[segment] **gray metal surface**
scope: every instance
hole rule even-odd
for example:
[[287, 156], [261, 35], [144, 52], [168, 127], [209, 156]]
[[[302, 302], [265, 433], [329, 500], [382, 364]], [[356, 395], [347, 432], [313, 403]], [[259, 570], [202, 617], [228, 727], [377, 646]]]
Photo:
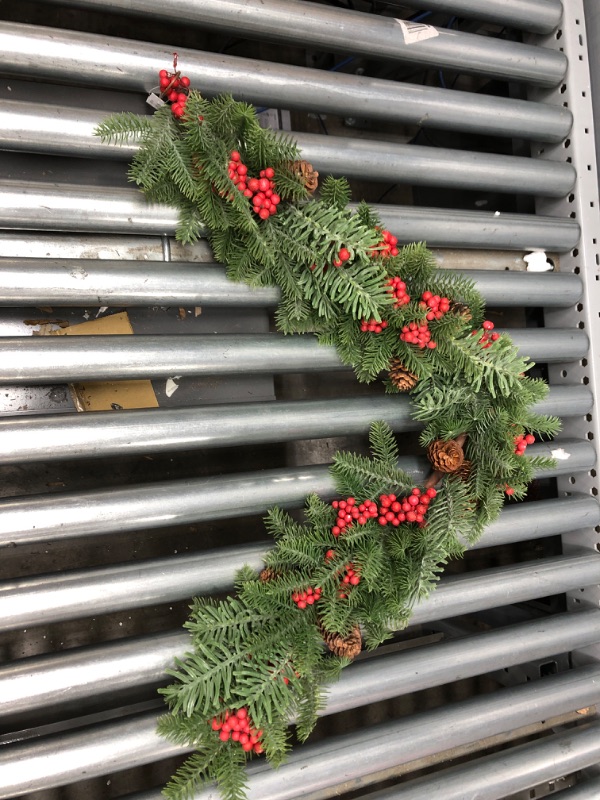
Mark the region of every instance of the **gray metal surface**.
[[[325, 708], [320, 711], [320, 717], [469, 677], [486, 673], [538, 658], [549, 657], [596, 641], [600, 611], [593, 609], [572, 615], [565, 614], [509, 626], [502, 629], [417, 648], [413, 650], [360, 661], [344, 672], [340, 680], [328, 688]], [[62, 653], [26, 659], [0, 667], [0, 696], [6, 698], [0, 707], [0, 719], [12, 718], [17, 726], [19, 716], [37, 709], [62, 707], [91, 698], [110, 699], [116, 694], [163, 683], [168, 680], [164, 673], [189, 647], [189, 634], [179, 631], [106, 643], [97, 647], [76, 648]]]
[[[382, 397], [264, 403], [225, 404], [205, 407], [87, 413], [0, 419], [0, 464], [9, 464], [114, 455], [243, 445], [367, 433], [371, 422], [375, 419], [386, 421], [394, 430], [416, 430], [421, 426], [411, 418], [409, 399], [390, 395]], [[557, 415], [576, 416], [586, 414], [593, 404], [591, 392], [583, 386], [553, 388], [545, 400], [534, 406], [537, 412]]]
[[[235, 98], [268, 107], [291, 108], [362, 117], [506, 136], [521, 136], [540, 141], [560, 141], [570, 132], [572, 114], [567, 108], [552, 108], [519, 100], [426, 87], [273, 63], [269, 62], [178, 48], [179, 62], [195, 86], [209, 97], [234, 90]], [[139, 92], [151, 89], [156, 83], [157, 70], [172, 63], [172, 47], [90, 34], [15, 23], [2, 22], [0, 26], [0, 73], [84, 85], [111, 87]]]
[[[598, 345], [600, 341], [600, 282], [597, 277], [600, 258], [598, 235], [600, 228], [598, 161], [594, 143], [596, 133], [594, 116], [599, 96], [592, 92], [590, 69], [597, 72], [598, 54], [595, 44], [598, 31], [597, 4], [571, 0], [565, 7], [565, 13], [558, 33], [543, 38], [545, 47], [564, 50], [570, 61], [568, 74], [560, 90], [544, 93], [535, 97], [556, 106], [568, 105], [576, 115], [576, 122], [570, 135], [561, 147], [533, 146], [532, 153], [543, 160], [572, 162], [578, 173], [577, 191], [562, 200], [537, 199], [536, 211], [561, 216], [565, 219], [576, 218], [581, 225], [581, 238], [572, 251], [561, 258], [561, 270], [581, 274], [585, 285], [584, 294], [579, 302], [569, 309], [545, 311], [546, 327], [563, 327], [567, 325], [586, 329], [590, 338], [590, 351], [583, 360], [548, 366], [549, 382], [555, 385], [583, 383], [591, 386], [597, 398], [600, 384]], [[598, 479], [600, 466], [597, 462], [592, 469], [583, 473], [570, 472], [557, 481], [558, 492], [569, 492], [575, 484], [580, 491], [597, 494], [600, 489]], [[600, 415], [595, 411], [577, 420], [565, 421], [563, 436], [585, 437], [597, 441], [600, 437]], [[575, 536], [563, 535], [563, 546], [567, 552], [575, 547], [586, 549], [592, 558], [597, 553], [598, 533], [593, 527]], [[600, 604], [600, 585], [594, 585], [581, 594], [577, 592], [567, 596], [567, 607], [575, 610], [582, 601], [596, 605]], [[574, 663], [592, 658], [600, 659], [600, 646], [596, 646], [582, 653], [573, 654]], [[591, 19], [593, 36], [588, 40], [587, 25]]]
[[275, 42], [294, 45], [303, 44], [318, 50], [365, 55], [373, 59], [401, 61], [499, 78], [503, 80], [521, 80], [541, 86], [555, 86], [563, 79], [568, 62], [563, 54], [539, 47], [506, 40], [469, 34], [445, 28], [436, 28], [437, 36], [419, 41], [418, 47], [405, 40], [397, 20], [389, 17], [359, 12], [295, 0], [203, 0], [200, 4], [192, 0], [171, 0], [167, 3], [154, 0], [55, 0], [62, 5], [72, 5], [89, 9], [138, 15], [171, 23], [185, 19], [187, 24]]
[[[405, 783], [376, 795], [372, 800], [422, 800], [426, 797], [441, 798], [448, 800], [502, 800], [517, 792], [543, 782], [547, 782], [590, 766], [600, 760], [600, 723], [593, 723], [589, 726], [574, 729], [477, 759], [467, 764], [439, 771], [433, 775]], [[358, 800], [370, 800], [367, 796]], [[595, 795], [586, 795], [589, 799]]]
[[[426, 4], [428, 10], [452, 14], [522, 29], [536, 33], [550, 33], [556, 28], [561, 19], [563, 11], [562, 3], [558, 0], [428, 0]], [[425, 4], [420, 0], [404, 0], [404, 5], [420, 9]]]
[[[0, 187], [0, 227], [16, 230], [34, 230], [79, 231], [144, 234], [174, 234], [177, 222], [177, 212], [173, 208], [157, 204], [149, 205], [137, 191], [123, 188], [40, 183], [6, 179]], [[575, 220], [519, 214], [460, 211], [450, 209], [381, 205], [374, 204], [375, 208], [385, 226], [392, 229], [400, 242], [426, 241], [431, 246], [512, 249], [545, 249], [558, 252], [569, 250], [576, 245], [579, 237], [579, 226]]]
[[[236, 571], [246, 564], [260, 570], [267, 547], [263, 542], [240, 547], [106, 567], [101, 569], [75, 570], [61, 574], [47, 574], [0, 583], [0, 631], [7, 631], [117, 611], [144, 607], [232, 589]], [[434, 592], [415, 606], [410, 624], [415, 625], [565, 592], [600, 582], [600, 556], [571, 555], [555, 557], [442, 578]]]
[[[444, 749], [451, 743], [455, 747], [572, 710], [600, 702], [600, 667], [588, 666], [539, 681], [408, 717], [295, 749], [284, 766], [276, 771], [257, 761], [248, 768], [248, 800], [295, 800], [300, 786], [303, 797], [331, 797], [372, 784], [383, 775], [388, 778], [401, 765]], [[8, 798], [43, 788], [71, 783], [83, 776], [92, 777], [161, 758], [168, 754], [186, 751], [158, 739], [155, 732], [156, 714], [148, 713], [132, 719], [100, 725], [88, 729], [6, 747], [0, 755], [0, 797]], [[128, 800], [161, 800], [160, 789], [129, 796]], [[215, 800], [213, 787], [194, 794], [194, 800]]]
[[[127, 335], [48, 337], [1, 337], [0, 384], [15, 385], [48, 384], [93, 380], [110, 380], [199, 375], [266, 374], [346, 370], [350, 368], [342, 363], [335, 348], [318, 345], [317, 339], [310, 335], [287, 337], [277, 334], [259, 334], [191, 335]], [[520, 353], [536, 362], [560, 362], [585, 356], [588, 349], [588, 338], [584, 331], [572, 330], [517, 329], [502, 331], [509, 334]]]
[[[572, 189], [577, 174], [569, 164], [554, 164], [526, 158], [439, 148], [293, 132], [293, 136], [305, 157], [321, 172], [387, 182], [397, 181], [406, 184], [446, 187], [537, 195], [563, 196]], [[93, 110], [3, 100], [0, 110], [0, 149], [94, 158], [130, 159], [137, 149], [135, 145], [106, 145], [93, 132], [105, 116]]]
[[[80, 539], [93, 535], [159, 528], [164, 526], [263, 514], [273, 505], [289, 508], [302, 506], [306, 495], [315, 493], [324, 499], [335, 497], [335, 488], [327, 466], [308, 466], [176, 481], [164, 481], [145, 485], [4, 499], [0, 500], [0, 547], [11, 547], [20, 544], [75, 538]], [[489, 546], [553, 535], [600, 524], [598, 503], [594, 498], [583, 495], [576, 496], [507, 507], [496, 521], [487, 528], [485, 535], [475, 547]], [[556, 462], [557, 468], [539, 473], [543, 478], [560, 474], [562, 469], [581, 471], [594, 465], [596, 456], [593, 446], [587, 441], [560, 443], [568, 459]], [[423, 480], [428, 471], [428, 460], [403, 456], [398, 463], [399, 468], [414, 476], [415, 482]], [[530, 446], [528, 455], [551, 456], [552, 444]], [[235, 505], [230, 502], [233, 495], [236, 499]]]
[[[256, 307], [273, 306], [279, 301], [279, 291], [276, 287], [253, 289], [242, 283], [233, 283], [226, 279], [224, 267], [217, 265], [152, 261], [132, 262], [111, 260], [77, 259], [66, 257], [62, 259], [48, 258], [0, 258], [0, 304], [4, 306], [54, 305], [67, 306], [97, 305], [114, 307], [156, 304], [211, 307], [230, 306]], [[583, 289], [581, 279], [575, 274], [480, 270], [468, 270], [461, 273], [474, 281], [489, 306], [522, 307], [534, 306], [555, 307], [571, 306], [579, 300]]]
[[593, 798], [600, 797], [600, 778], [595, 778], [587, 780], [583, 777], [580, 783], [574, 787], [564, 790], [557, 794], [560, 800], [593, 800]]

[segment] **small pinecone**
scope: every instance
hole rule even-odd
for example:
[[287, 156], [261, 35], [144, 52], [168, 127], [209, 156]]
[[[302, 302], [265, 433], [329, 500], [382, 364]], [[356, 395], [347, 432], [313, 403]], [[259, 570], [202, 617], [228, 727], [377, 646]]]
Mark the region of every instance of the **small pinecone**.
[[434, 469], [441, 472], [452, 473], [459, 469], [464, 464], [464, 453], [462, 447], [455, 440], [445, 441], [440, 439], [431, 443], [428, 448], [428, 457]]
[[453, 473], [455, 475], [463, 481], [467, 481], [470, 477], [472, 468], [472, 461], [465, 460], [461, 466]]
[[404, 366], [400, 359], [394, 357], [390, 363], [389, 372], [389, 377], [392, 383], [402, 392], [407, 392], [412, 390], [418, 382], [418, 377]]
[[304, 182], [305, 187], [308, 192], [313, 193], [317, 189], [319, 173], [313, 169], [313, 166], [308, 162], [304, 160], [299, 160], [291, 163], [290, 166], [295, 175]]
[[337, 633], [332, 633], [325, 630], [321, 623], [319, 626], [320, 632], [325, 643], [331, 652], [338, 656], [353, 659], [362, 651], [362, 639], [359, 626], [355, 626], [351, 633], [344, 637]]
[[451, 304], [451, 312], [457, 315], [462, 316], [466, 323], [472, 321], [472, 314], [470, 309], [465, 303], [456, 302]]
[[276, 578], [281, 574], [276, 570], [267, 567], [261, 571], [259, 575], [259, 579], [263, 582], [267, 582]]

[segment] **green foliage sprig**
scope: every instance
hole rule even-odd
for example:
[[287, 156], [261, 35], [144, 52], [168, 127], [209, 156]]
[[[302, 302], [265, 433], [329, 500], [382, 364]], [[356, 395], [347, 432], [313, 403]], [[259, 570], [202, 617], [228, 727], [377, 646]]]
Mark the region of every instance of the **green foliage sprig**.
[[[196, 751], [176, 773], [164, 794], [172, 800], [190, 799], [203, 782], [217, 780], [225, 800], [241, 800], [245, 794], [245, 761], [263, 751], [275, 766], [283, 760], [289, 748], [289, 725], [293, 719], [300, 741], [308, 736], [325, 704], [324, 689], [351, 660], [344, 643], [363, 639], [366, 648], [376, 648], [392, 631], [407, 624], [414, 604], [431, 592], [445, 563], [478, 539], [503, 506], [506, 493], [522, 499], [536, 469], [551, 466], [551, 460], [524, 456], [514, 444], [523, 435], [553, 436], [560, 427], [557, 419], [537, 414], [531, 408], [546, 396], [547, 385], [525, 375], [533, 364], [520, 356], [506, 334], [488, 339], [483, 300], [467, 278], [438, 270], [424, 243], [390, 248], [375, 212], [362, 202], [355, 211], [349, 208], [349, 184], [343, 179], [325, 179], [318, 200], [311, 197], [295, 166], [301, 155], [292, 139], [260, 128], [253, 107], [224, 96], [210, 101], [191, 90], [180, 120], [165, 106], [148, 119], [125, 113], [108, 118], [96, 132], [107, 142], [139, 144], [128, 174], [150, 201], [166, 203], [179, 209], [178, 239], [186, 244], [206, 235], [230, 278], [254, 286], [279, 286], [282, 296], [275, 320], [285, 334], [314, 332], [323, 344], [332, 345], [361, 381], [372, 381], [395, 363], [412, 376], [411, 413], [422, 426], [421, 445], [435, 448], [450, 442], [463, 449], [467, 469], [439, 472], [437, 466], [426, 484], [433, 491], [425, 518], [388, 523], [381, 513], [334, 534], [337, 511], [314, 495], [307, 498], [303, 524], [277, 508], [271, 510], [265, 522], [275, 541], [261, 579], [248, 567], [239, 572], [235, 595], [221, 601], [195, 599], [187, 626], [191, 636], [191, 649], [170, 672], [175, 681], [162, 692], [170, 711], [159, 723], [160, 732], [174, 742], [193, 746]], [[371, 428], [372, 457], [338, 452], [331, 467], [339, 495], [378, 504], [391, 493], [401, 499], [421, 490], [397, 467], [398, 451], [393, 433], [380, 422]], [[271, 167], [280, 203], [269, 219], [261, 219], [231, 178], [229, 163], [235, 151], [252, 176]], [[425, 292], [449, 299], [447, 312], [426, 320]], [[416, 326], [427, 332], [431, 345], [419, 347], [405, 333]], [[394, 278], [403, 280], [407, 297], [399, 304], [388, 283]], [[343, 576], [349, 577], [351, 564], [355, 584], [344, 590]], [[398, 381], [388, 380], [386, 390], [399, 392]], [[301, 598], [308, 589], [315, 594], [309, 604]], [[362, 329], [370, 321], [379, 331]]]

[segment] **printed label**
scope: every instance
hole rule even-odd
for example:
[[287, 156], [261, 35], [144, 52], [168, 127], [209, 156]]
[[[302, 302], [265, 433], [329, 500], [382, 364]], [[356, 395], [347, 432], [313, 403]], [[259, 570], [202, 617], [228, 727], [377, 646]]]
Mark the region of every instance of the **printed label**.
[[154, 108], [154, 109], [158, 109], [165, 105], [165, 103], [158, 95], [154, 93], [150, 93], [147, 98], [146, 102]]
[[412, 22], [401, 19], [396, 19], [396, 21], [400, 26], [405, 44], [411, 44], [439, 36], [439, 32], [433, 27], [425, 24]]

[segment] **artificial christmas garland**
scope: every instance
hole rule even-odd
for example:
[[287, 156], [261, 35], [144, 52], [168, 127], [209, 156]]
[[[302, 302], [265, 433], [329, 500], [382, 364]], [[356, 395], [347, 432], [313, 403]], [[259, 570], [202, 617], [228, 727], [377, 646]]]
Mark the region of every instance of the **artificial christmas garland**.
[[105, 141], [139, 143], [129, 174], [150, 201], [166, 203], [179, 209], [178, 239], [186, 244], [206, 235], [231, 279], [255, 286], [278, 286], [282, 294], [275, 321], [284, 334], [314, 332], [321, 343], [335, 346], [343, 362], [353, 367], [360, 381], [372, 381], [384, 372], [389, 393], [411, 393], [413, 417], [423, 424], [422, 437], [433, 471], [421, 487], [397, 467], [398, 447], [389, 427], [374, 421], [370, 436], [372, 457], [338, 452], [331, 469], [340, 498], [329, 505], [314, 495], [307, 498], [303, 524], [276, 507], [270, 511], [265, 524], [276, 541], [259, 576], [248, 567], [238, 572], [236, 594], [222, 601], [195, 599], [188, 623], [192, 648], [170, 673], [176, 681], [162, 692], [171, 712], [159, 722], [159, 731], [171, 741], [196, 748], [163, 792], [173, 800], [190, 799], [204, 781], [218, 781], [224, 800], [240, 800], [245, 794], [245, 763], [262, 752], [276, 766], [288, 751], [291, 720], [300, 741], [309, 735], [324, 704], [324, 688], [364, 648], [374, 648], [409, 621], [414, 603], [428, 595], [448, 559], [460, 556], [498, 515], [507, 494], [522, 499], [535, 470], [552, 465], [548, 459], [523, 456], [535, 436], [553, 436], [559, 427], [558, 419], [534, 413], [530, 408], [547, 394], [546, 383], [525, 376], [532, 363], [519, 357], [509, 338], [484, 319], [484, 303], [470, 280], [439, 270], [423, 243], [402, 247], [365, 203], [349, 209], [349, 183], [327, 177], [314, 200], [318, 176], [290, 138], [259, 127], [254, 108], [224, 95], [209, 102], [175, 68], [159, 73], [161, 106], [151, 118], [122, 113], [108, 118], [97, 131]]

